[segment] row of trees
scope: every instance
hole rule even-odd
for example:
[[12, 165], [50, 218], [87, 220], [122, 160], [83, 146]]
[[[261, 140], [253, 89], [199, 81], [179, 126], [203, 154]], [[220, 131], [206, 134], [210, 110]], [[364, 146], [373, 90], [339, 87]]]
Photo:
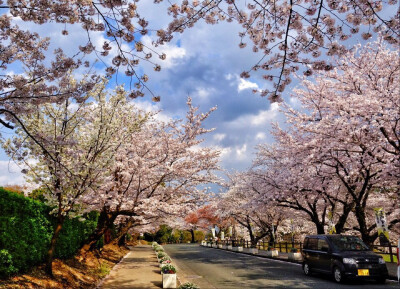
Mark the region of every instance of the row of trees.
[[[388, 221], [388, 227], [397, 238], [400, 233], [399, 202], [400, 182], [400, 69], [397, 52], [384, 45], [383, 41], [379, 40], [362, 48], [356, 45], [355, 49], [337, 61], [335, 70], [317, 73], [314, 81], [303, 79], [302, 88], [294, 90], [292, 95], [298, 107], [291, 107], [287, 104], [281, 104], [281, 110], [287, 121], [283, 128], [276, 124], [272, 131], [276, 143], [259, 145], [253, 166], [249, 171], [232, 175], [228, 191], [222, 195], [216, 206], [216, 210], [223, 217], [232, 219], [245, 228], [254, 246], [260, 239], [273, 233], [286, 220], [294, 219], [297, 224], [309, 222], [308, 232], [322, 234], [328, 232], [328, 227], [334, 225], [337, 233], [353, 232], [360, 235], [366, 243], [372, 244], [378, 237], [373, 208], [384, 207]], [[290, 232], [290, 225], [286, 223], [286, 231]]]
[[[20, 163], [23, 167], [29, 182], [38, 184], [43, 188], [45, 200], [53, 209], [53, 214], [58, 217], [48, 253], [47, 270], [51, 275], [52, 261], [60, 232], [67, 217], [95, 210], [100, 212], [97, 228], [89, 238], [82, 250], [91, 250], [109, 227], [118, 223], [121, 238], [132, 228], [140, 226], [157, 225], [159, 220], [165, 218], [177, 218], [192, 208], [207, 201], [205, 191], [199, 185], [217, 181], [214, 170], [218, 169], [218, 150], [200, 146], [202, 141], [199, 137], [211, 131], [202, 127], [202, 123], [214, 109], [206, 113], [199, 113], [188, 98], [188, 111], [185, 120], [174, 119], [162, 121], [156, 112], [144, 112], [127, 101], [126, 92], [120, 87], [108, 95], [106, 88], [107, 80], [102, 80], [85, 97], [84, 101], [78, 102], [67, 99], [57, 104], [45, 104], [35, 107], [35, 113], [29, 116], [21, 116], [25, 127], [17, 126], [14, 137], [3, 142], [3, 147], [10, 157]], [[75, 81], [70, 78], [70, 84]]]

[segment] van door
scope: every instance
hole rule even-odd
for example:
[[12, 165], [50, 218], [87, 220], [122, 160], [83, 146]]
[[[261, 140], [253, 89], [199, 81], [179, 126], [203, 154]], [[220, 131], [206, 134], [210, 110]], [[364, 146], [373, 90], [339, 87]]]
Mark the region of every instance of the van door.
[[317, 260], [317, 256], [318, 240], [317, 238], [310, 237], [308, 240], [307, 245], [307, 249], [302, 251], [305, 253], [304, 259], [308, 261], [309, 266], [312, 268], [318, 268]]
[[331, 268], [331, 253], [329, 247], [329, 245], [325, 239], [318, 239], [318, 247], [317, 260], [318, 266], [320, 271], [330, 272]]

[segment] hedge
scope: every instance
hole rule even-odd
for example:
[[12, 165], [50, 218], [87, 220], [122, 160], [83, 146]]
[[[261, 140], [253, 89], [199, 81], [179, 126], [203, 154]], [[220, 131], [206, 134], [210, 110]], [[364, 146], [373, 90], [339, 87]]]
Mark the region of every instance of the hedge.
[[[18, 272], [22, 272], [37, 264], [41, 263], [45, 260], [53, 230], [56, 221], [55, 217], [49, 214], [51, 208], [43, 203], [6, 190], [0, 187], [0, 277], [5, 277]], [[97, 224], [98, 212], [93, 212], [85, 216], [86, 220], [81, 222], [78, 218], [72, 219], [67, 219], [64, 224], [56, 247], [55, 258], [68, 258], [74, 255], [87, 237], [95, 228]]]

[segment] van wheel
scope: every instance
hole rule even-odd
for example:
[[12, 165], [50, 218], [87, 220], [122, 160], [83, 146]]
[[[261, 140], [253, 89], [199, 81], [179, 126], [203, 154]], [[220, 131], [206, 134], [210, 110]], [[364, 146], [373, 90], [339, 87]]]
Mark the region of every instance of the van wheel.
[[311, 275], [311, 269], [308, 263], [304, 263], [303, 266], [303, 270], [306, 276], [307, 274], [307, 276]]
[[333, 269], [333, 276], [336, 282], [339, 283], [343, 283], [345, 278], [344, 277], [343, 273], [339, 267], [335, 266]]

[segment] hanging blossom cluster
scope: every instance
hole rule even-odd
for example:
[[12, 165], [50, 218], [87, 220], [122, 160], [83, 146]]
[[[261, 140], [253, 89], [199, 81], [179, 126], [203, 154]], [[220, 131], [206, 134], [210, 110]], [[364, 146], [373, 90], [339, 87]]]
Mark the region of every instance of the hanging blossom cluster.
[[[21, 1], [17, 0], [0, 1], [0, 123], [11, 129], [18, 120], [18, 115], [32, 111], [27, 111], [28, 104], [40, 105], [49, 102], [61, 102], [69, 97], [76, 97], [78, 101], [81, 94], [90, 91], [100, 79], [93, 68], [96, 61], [103, 64], [106, 75], [110, 78], [121, 72], [131, 78], [131, 84], [129, 97], [134, 98], [144, 96], [144, 90], [152, 91], [146, 86], [148, 76], [138, 72], [138, 65], [143, 61], [150, 63], [154, 66], [154, 71], [160, 71], [160, 65], [153, 61], [153, 55], [158, 55], [159, 59], [164, 60], [166, 55], [157, 52], [141, 43], [140, 37], [149, 33], [147, 21], [138, 14], [136, 2], [121, 0], [103, 0], [97, 1], [75, 0], [66, 1], [34, 0]], [[50, 42], [58, 39], [43, 38], [37, 33], [22, 29], [12, 21], [16, 18], [26, 22], [31, 22], [42, 25], [49, 25], [53, 23], [64, 24], [65, 28], [60, 31], [60, 37], [69, 37], [68, 27], [81, 27], [87, 34], [87, 43], [76, 47], [74, 56], [65, 55], [62, 48], [58, 48], [54, 53], [48, 51]], [[76, 68], [82, 68], [86, 77], [83, 85], [77, 83], [72, 86], [57, 87], [53, 84], [55, 80], [61, 83], [68, 83], [67, 74]], [[102, 46], [92, 42], [91, 33], [99, 31], [103, 32], [106, 38]], [[9, 73], [16, 65], [24, 73], [15, 74]], [[153, 96], [153, 101], [159, 101], [159, 96]], [[92, 63], [87, 59], [94, 59]], [[113, 58], [110, 64], [109, 57]]]
[[280, 101], [282, 92], [291, 81], [291, 75], [303, 66], [305, 75], [309, 76], [315, 71], [328, 71], [332, 69], [332, 64], [320, 59], [322, 55], [337, 56], [343, 55], [348, 49], [343, 43], [353, 35], [361, 33], [362, 38], [367, 40], [372, 37], [372, 33], [381, 32], [386, 42], [393, 44], [398, 44], [400, 26], [398, 13], [392, 13], [391, 18], [385, 19], [380, 13], [385, 5], [393, 5], [394, 10], [398, 0], [389, 0], [385, 1], [377, 0], [368, 1], [360, 0], [304, 0], [272, 1], [268, 0], [256, 1], [210, 0], [204, 1], [194, 0], [190, 1], [185, 0], [178, 4], [171, 4], [168, 11], [174, 19], [169, 25], [167, 30], [158, 30], [159, 44], [170, 40], [174, 32], [183, 32], [188, 28], [192, 27], [201, 19], [210, 24], [216, 24], [222, 21], [237, 22], [243, 27], [243, 31], [239, 34], [240, 40], [239, 47], [243, 48], [252, 44], [252, 50], [263, 54], [260, 60], [248, 70], [242, 72], [241, 77], [248, 78], [252, 71], [263, 70], [263, 78], [274, 83], [274, 88], [261, 91], [261, 96], [268, 96], [271, 101]]

